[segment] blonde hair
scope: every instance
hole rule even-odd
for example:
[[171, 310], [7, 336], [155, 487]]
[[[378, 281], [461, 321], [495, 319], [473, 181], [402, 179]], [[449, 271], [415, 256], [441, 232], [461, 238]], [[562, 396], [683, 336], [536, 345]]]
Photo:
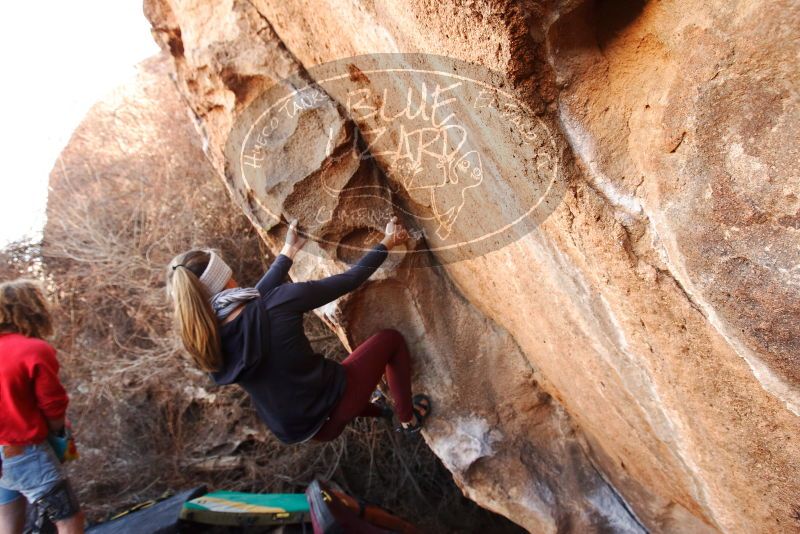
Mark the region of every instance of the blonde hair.
[[222, 366], [222, 357], [217, 318], [210, 305], [210, 297], [206, 288], [199, 280], [210, 261], [210, 255], [207, 251], [193, 250], [177, 256], [171, 261], [167, 269], [167, 291], [174, 305], [174, 325], [185, 349], [198, 369], [208, 372], [218, 371]]
[[0, 284], [0, 331], [18, 333], [23, 335], [42, 339], [52, 334], [53, 328], [47, 301], [39, 284], [32, 280], [22, 279]]

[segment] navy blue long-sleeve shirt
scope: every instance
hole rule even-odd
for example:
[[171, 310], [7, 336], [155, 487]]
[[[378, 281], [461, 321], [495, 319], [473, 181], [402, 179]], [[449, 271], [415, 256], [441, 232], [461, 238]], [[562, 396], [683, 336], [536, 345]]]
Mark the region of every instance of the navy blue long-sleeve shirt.
[[314, 352], [303, 329], [303, 314], [328, 303], [358, 287], [371, 276], [387, 257], [388, 252], [384, 244], [378, 244], [346, 272], [315, 281], [284, 283], [293, 260], [280, 254], [256, 286], [261, 297], [248, 302], [236, 318], [220, 326], [220, 333], [224, 363], [222, 370], [210, 374], [216, 384], [238, 383], [252, 398], [258, 414], [277, 438], [286, 443], [295, 443], [307, 440], [317, 432], [344, 391], [346, 380], [343, 366]]

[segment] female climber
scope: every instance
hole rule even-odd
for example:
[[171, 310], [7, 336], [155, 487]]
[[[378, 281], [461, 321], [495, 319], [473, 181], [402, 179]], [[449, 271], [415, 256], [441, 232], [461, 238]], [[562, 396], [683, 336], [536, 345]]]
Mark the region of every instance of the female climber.
[[401, 430], [408, 433], [418, 432], [431, 409], [431, 400], [425, 395], [411, 396], [409, 351], [401, 334], [393, 329], [381, 330], [362, 343], [341, 364], [313, 352], [303, 326], [303, 314], [324, 305], [357, 288], [382, 264], [391, 249], [407, 240], [408, 233], [393, 217], [386, 227], [385, 237], [346, 272], [316, 281], [293, 283], [285, 281], [294, 257], [307, 240], [298, 234], [296, 220], [291, 223], [281, 252], [254, 288], [241, 288], [232, 277], [232, 271], [216, 253], [210, 250], [194, 250], [178, 255], [167, 266], [167, 289], [174, 305], [176, 329], [188, 354], [198, 368], [209, 373], [216, 384], [239, 384], [252, 397], [258, 415], [283, 443], [334, 440], [355, 417], [391, 417], [391, 410], [373, 393], [385, 371]]

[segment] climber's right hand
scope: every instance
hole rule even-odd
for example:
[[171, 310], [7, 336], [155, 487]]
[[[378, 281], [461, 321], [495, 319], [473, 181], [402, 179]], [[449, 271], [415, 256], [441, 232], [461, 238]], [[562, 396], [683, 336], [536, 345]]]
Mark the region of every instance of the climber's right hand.
[[290, 224], [285, 240], [284, 245], [280, 253], [292, 259], [293, 259], [297, 252], [303, 248], [307, 241], [307, 237], [300, 235], [297, 230], [298, 220], [294, 219]]
[[397, 216], [393, 216], [388, 223], [385, 230], [385, 236], [381, 243], [383, 243], [389, 250], [405, 242], [409, 236], [407, 231], [402, 224], [397, 222]]

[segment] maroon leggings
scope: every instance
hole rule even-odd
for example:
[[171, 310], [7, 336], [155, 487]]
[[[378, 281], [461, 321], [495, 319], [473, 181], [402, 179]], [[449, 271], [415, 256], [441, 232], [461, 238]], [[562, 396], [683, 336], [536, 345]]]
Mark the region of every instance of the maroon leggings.
[[391, 395], [394, 401], [396, 414], [400, 421], [407, 421], [413, 418], [410, 377], [410, 358], [407, 346], [403, 337], [397, 330], [385, 329], [376, 333], [361, 344], [342, 362], [346, 375], [346, 388], [342, 396], [329, 415], [328, 419], [313, 438], [317, 441], [330, 441], [339, 436], [349, 422], [356, 417], [380, 417], [381, 408], [370, 403], [371, 396], [385, 371]]

